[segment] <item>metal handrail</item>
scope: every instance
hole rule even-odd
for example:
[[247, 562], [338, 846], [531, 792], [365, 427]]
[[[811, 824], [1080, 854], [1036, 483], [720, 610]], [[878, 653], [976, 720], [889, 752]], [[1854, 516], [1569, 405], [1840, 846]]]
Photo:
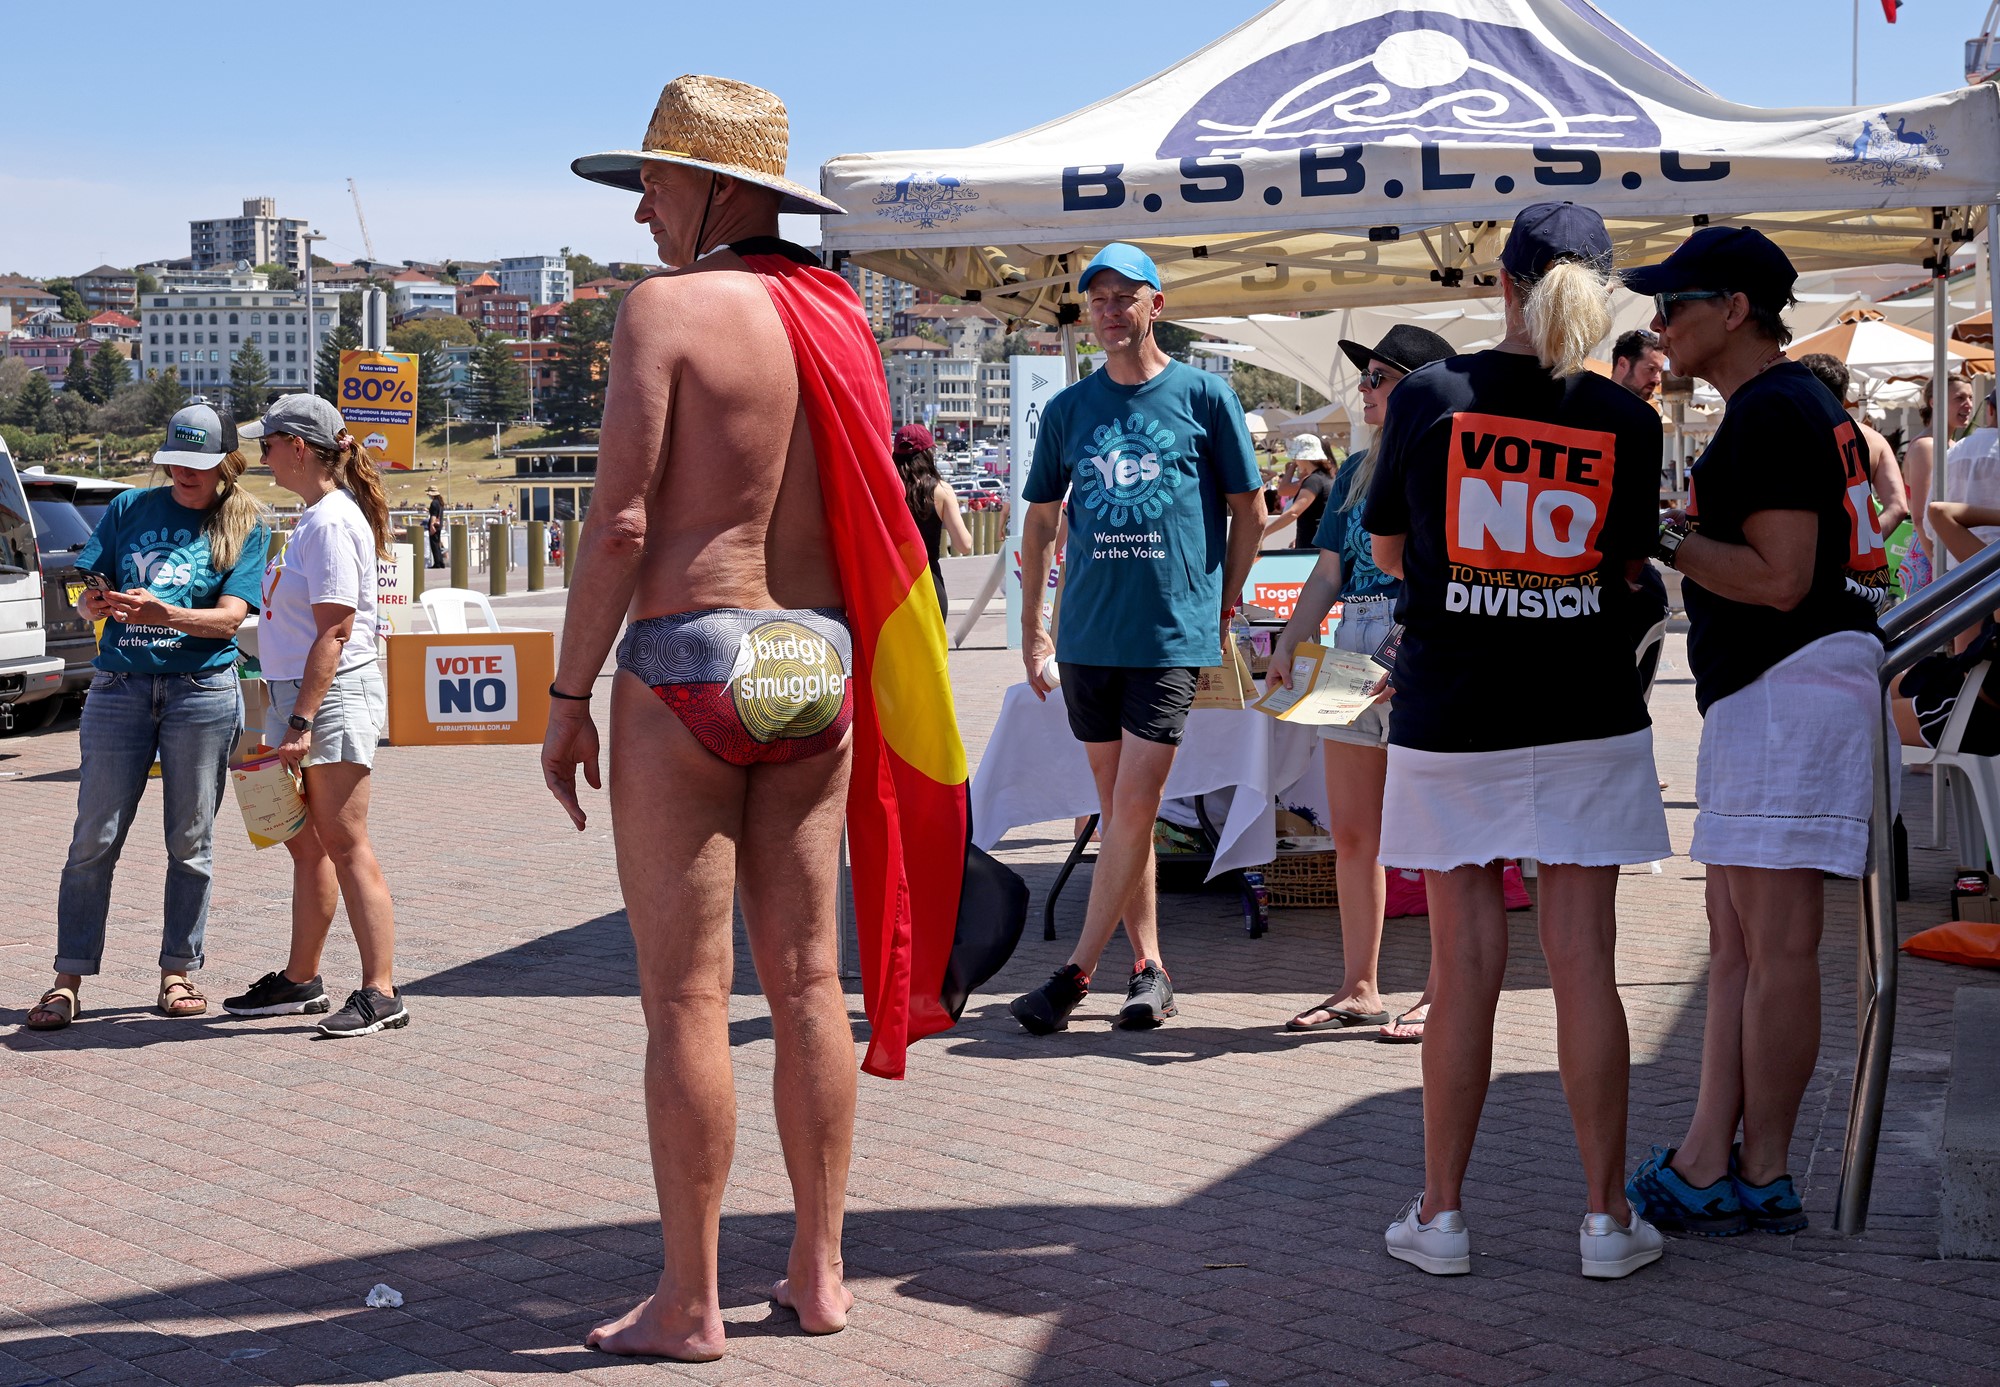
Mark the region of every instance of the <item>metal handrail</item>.
[[[1857, 1236], [1865, 1229], [1890, 1067], [1897, 997], [1899, 937], [1896, 914], [1891, 777], [1900, 773], [1900, 749], [1890, 744], [1880, 719], [1876, 719], [1874, 794], [1867, 869], [1861, 883], [1861, 920], [1858, 932], [1857, 1018], [1859, 1034], [1855, 1069], [1834, 1225], [1842, 1235]], [[1917, 596], [1888, 613], [1880, 623], [1891, 642], [1880, 667], [1884, 691], [1920, 658], [1980, 623], [2000, 605], [2000, 546], [1990, 546]]]

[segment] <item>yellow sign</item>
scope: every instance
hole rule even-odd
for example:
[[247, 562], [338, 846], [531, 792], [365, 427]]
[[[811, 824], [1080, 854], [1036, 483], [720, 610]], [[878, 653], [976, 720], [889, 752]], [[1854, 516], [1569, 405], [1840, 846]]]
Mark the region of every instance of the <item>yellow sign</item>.
[[365, 351], [342, 351], [337, 405], [351, 432], [373, 456], [386, 457], [390, 467], [403, 471], [413, 468], [419, 359], [414, 354]]

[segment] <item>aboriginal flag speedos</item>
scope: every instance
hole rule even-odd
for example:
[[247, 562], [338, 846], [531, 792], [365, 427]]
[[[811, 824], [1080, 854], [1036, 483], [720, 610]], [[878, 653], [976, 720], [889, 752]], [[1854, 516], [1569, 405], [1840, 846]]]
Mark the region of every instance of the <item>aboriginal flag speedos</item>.
[[957, 728], [947, 669], [945, 633], [922, 542], [889, 451], [890, 417], [880, 354], [853, 291], [839, 276], [781, 250], [744, 251], [745, 264], [759, 275], [787, 331], [817, 458], [827, 522], [854, 642], [853, 772], [848, 803], [848, 839], [870, 1039], [862, 1068], [882, 1078], [902, 1078], [908, 1043], [953, 1025], [971, 991], [1003, 967], [1019, 939], [1026, 916], [1027, 887], [1017, 875], [970, 844], [966, 760]]

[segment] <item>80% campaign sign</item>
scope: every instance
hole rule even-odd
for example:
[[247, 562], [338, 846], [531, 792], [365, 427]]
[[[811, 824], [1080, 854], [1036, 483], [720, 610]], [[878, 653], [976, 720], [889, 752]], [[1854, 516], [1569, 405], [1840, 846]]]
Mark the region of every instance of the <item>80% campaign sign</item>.
[[369, 452], [400, 471], [413, 468], [418, 377], [417, 357], [413, 354], [369, 351], [345, 351], [341, 352], [337, 405], [350, 431]]

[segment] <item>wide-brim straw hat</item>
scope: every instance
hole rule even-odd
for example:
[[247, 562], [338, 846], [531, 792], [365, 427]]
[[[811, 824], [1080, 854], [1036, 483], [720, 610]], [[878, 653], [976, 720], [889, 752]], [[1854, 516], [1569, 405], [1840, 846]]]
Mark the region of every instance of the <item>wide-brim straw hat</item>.
[[772, 189], [782, 194], [781, 212], [804, 214], [846, 213], [840, 205], [786, 178], [789, 125], [785, 104], [774, 93], [743, 82], [703, 75], [682, 75], [664, 87], [639, 150], [606, 151], [573, 160], [572, 171], [591, 181], [636, 192], [644, 190], [639, 171], [645, 163], [679, 164]]

